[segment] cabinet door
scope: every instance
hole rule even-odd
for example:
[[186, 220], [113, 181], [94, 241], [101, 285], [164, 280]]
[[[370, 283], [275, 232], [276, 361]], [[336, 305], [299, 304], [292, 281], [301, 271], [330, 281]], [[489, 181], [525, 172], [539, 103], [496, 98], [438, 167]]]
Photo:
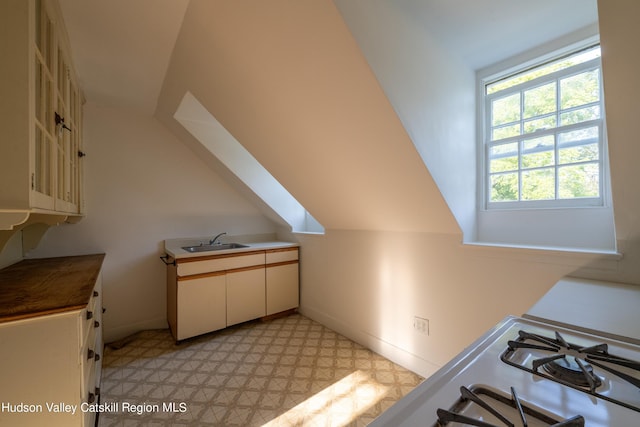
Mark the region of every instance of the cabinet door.
[[228, 326], [265, 316], [266, 311], [265, 300], [265, 268], [263, 267], [227, 273], [227, 324]]
[[55, 314], [10, 322], [0, 323], [0, 402], [21, 403], [43, 406], [44, 410], [35, 412], [22, 412], [0, 411], [0, 426], [24, 427], [35, 426], [60, 427], [78, 426], [83, 413], [79, 410], [75, 414], [67, 413], [51, 413], [47, 411], [46, 404], [52, 402], [64, 402], [70, 404], [79, 404], [78, 400], [81, 384], [81, 375], [79, 363], [79, 353], [80, 311]]
[[178, 281], [177, 302], [177, 340], [183, 339], [220, 329], [226, 326], [225, 291], [225, 275], [216, 275], [200, 278]]
[[38, 1], [36, 5], [35, 16], [35, 23], [34, 78], [34, 137], [33, 158], [31, 168], [31, 206], [46, 209], [54, 209], [55, 168], [56, 153], [54, 110], [55, 101], [54, 58], [55, 45], [54, 40], [55, 28], [51, 13], [46, 5]]
[[78, 107], [78, 91], [71, 77], [71, 67], [66, 52], [62, 45], [58, 43], [57, 65], [56, 107], [54, 114], [57, 114], [61, 121], [56, 128], [57, 154], [57, 175], [56, 210], [62, 212], [78, 213], [77, 179], [78, 151], [79, 130], [77, 121]]
[[82, 133], [82, 96], [79, 89], [72, 79], [69, 83], [69, 125], [72, 130], [70, 133], [70, 169], [69, 173], [70, 181], [70, 190], [71, 202], [76, 209], [78, 213], [83, 213], [84, 210], [82, 196], [82, 189], [81, 185], [82, 181], [81, 156], [84, 156], [81, 137]]
[[294, 308], [298, 307], [299, 303], [299, 284], [298, 263], [293, 263], [284, 265], [270, 266], [266, 267], [266, 299], [267, 315], [277, 313]]

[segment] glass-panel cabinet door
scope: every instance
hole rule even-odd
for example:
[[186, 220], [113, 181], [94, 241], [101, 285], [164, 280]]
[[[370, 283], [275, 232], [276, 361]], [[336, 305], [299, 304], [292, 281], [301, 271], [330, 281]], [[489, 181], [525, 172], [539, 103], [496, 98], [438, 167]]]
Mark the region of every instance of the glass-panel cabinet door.
[[74, 192], [74, 177], [77, 159], [77, 153], [73, 148], [77, 132], [72, 113], [75, 109], [71, 106], [77, 96], [75, 86], [71, 83], [69, 63], [64, 51], [59, 47], [57, 53], [57, 105], [55, 113], [57, 126], [56, 127], [57, 148], [58, 152], [57, 175], [56, 210], [67, 212], [77, 212], [76, 199]]
[[80, 192], [79, 185], [79, 165], [80, 159], [79, 155], [80, 149], [79, 145], [81, 128], [79, 112], [81, 111], [80, 102], [80, 98], [78, 90], [74, 83], [70, 80], [69, 89], [69, 119], [71, 131], [70, 138], [70, 192], [70, 202], [79, 208], [79, 196]]
[[76, 99], [74, 103], [76, 113], [72, 114], [75, 132], [73, 134], [74, 145], [72, 150], [75, 155], [73, 156], [75, 160], [73, 163], [75, 170], [73, 176], [75, 180], [74, 185], [74, 192], [76, 199], [75, 203], [80, 214], [84, 214], [83, 183], [84, 182], [83, 175], [84, 156], [85, 156], [83, 144], [83, 111], [82, 107], [84, 99], [80, 88], [76, 88]]
[[[56, 142], [57, 162], [56, 166], [57, 172], [57, 186], [56, 197], [58, 201], [65, 201], [67, 190], [65, 184], [66, 167], [67, 159], [66, 160], [67, 154], [65, 148], [67, 138], [66, 136], [66, 132], [63, 127], [63, 122], [58, 121], [56, 128]], [[64, 107], [60, 100], [58, 100], [55, 114], [57, 118], [61, 118], [60, 112], [64, 113]], [[59, 210], [65, 210], [63, 209], [56, 209]], [[62, 206], [57, 207], [61, 208]]]
[[53, 115], [54, 93], [54, 84], [51, 66], [53, 62], [53, 24], [48, 13], [40, 1], [36, 1], [35, 37], [34, 76], [35, 80], [34, 85], [33, 100], [35, 113], [34, 122], [34, 164], [31, 176], [31, 189], [35, 193], [32, 202], [35, 208], [53, 209], [54, 182], [54, 120]]

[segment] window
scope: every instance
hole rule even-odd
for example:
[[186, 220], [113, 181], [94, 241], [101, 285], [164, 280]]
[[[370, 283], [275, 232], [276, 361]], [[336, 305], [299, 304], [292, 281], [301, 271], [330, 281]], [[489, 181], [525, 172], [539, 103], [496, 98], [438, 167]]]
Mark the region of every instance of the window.
[[594, 206], [603, 206], [604, 107], [601, 80], [600, 46], [591, 47], [517, 73], [484, 82], [484, 150], [484, 195], [487, 209], [516, 208]]

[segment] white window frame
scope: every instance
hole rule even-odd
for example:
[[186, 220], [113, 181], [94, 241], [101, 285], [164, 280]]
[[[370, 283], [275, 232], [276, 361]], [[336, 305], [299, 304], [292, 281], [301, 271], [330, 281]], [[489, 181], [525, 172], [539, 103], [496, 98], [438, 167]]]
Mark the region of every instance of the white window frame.
[[[606, 135], [606, 123], [601, 59], [597, 58], [520, 84], [508, 89], [508, 92], [500, 92], [502, 98], [506, 94], [522, 93], [531, 88], [592, 69], [600, 69], [600, 118], [595, 120], [572, 125], [551, 128], [525, 134], [524, 132], [517, 136], [500, 140], [501, 144], [548, 135], [556, 135], [572, 129], [598, 126], [598, 141], [599, 157], [597, 162], [599, 169], [599, 197], [567, 199], [503, 201], [490, 202], [491, 176], [489, 169], [489, 149], [491, 145], [491, 102], [497, 95], [486, 95], [486, 86], [497, 81], [510, 77], [580, 51], [599, 45], [598, 39], [591, 38], [582, 42], [510, 67], [505, 67], [500, 71], [478, 78], [478, 93], [482, 100], [479, 104], [481, 124], [479, 130], [480, 150], [479, 161], [480, 167], [479, 192], [481, 196], [481, 210], [490, 210], [589, 207], [602, 207], [607, 205], [607, 181], [609, 174], [608, 169]], [[556, 195], [558, 187], [558, 146], [556, 137], [554, 172], [556, 176]], [[522, 144], [518, 144], [518, 163], [522, 160], [521, 150]], [[520, 163], [516, 173], [521, 174], [523, 170]], [[519, 179], [519, 195], [523, 179]], [[559, 107], [555, 113], [559, 113]]]

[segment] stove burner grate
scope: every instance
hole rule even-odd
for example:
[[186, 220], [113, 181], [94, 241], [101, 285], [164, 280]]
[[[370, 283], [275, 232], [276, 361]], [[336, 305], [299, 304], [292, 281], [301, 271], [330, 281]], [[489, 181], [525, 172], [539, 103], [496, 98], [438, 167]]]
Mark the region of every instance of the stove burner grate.
[[542, 366], [544, 370], [552, 376], [559, 379], [576, 385], [582, 387], [588, 387], [593, 391], [603, 383], [593, 372], [593, 368], [591, 365], [582, 363], [580, 359], [575, 357], [569, 357], [564, 356], [550, 361], [546, 361]]
[[[463, 386], [460, 390], [461, 396], [457, 402], [450, 410], [437, 409], [438, 422], [433, 427], [443, 427], [451, 423], [462, 425], [482, 427], [499, 427], [489, 422], [485, 419], [492, 417], [504, 425], [511, 427], [515, 426], [514, 422], [527, 426], [529, 420], [534, 419], [551, 427], [583, 427], [585, 423], [584, 417], [578, 415], [565, 420], [556, 420], [532, 408], [518, 398], [515, 389], [511, 386], [511, 399], [499, 393], [483, 387], [479, 387], [472, 390]], [[472, 404], [478, 405], [487, 415], [478, 417], [466, 415], [465, 410]], [[518, 415], [510, 418], [498, 409], [496, 408], [509, 408]], [[484, 400], [481, 396], [485, 397], [491, 404]]]
[[[599, 344], [588, 347], [583, 347], [567, 342], [560, 333], [555, 332], [555, 339], [519, 330], [517, 340], [508, 341], [508, 347], [500, 357], [504, 362], [519, 368], [608, 400], [640, 412], [640, 408], [624, 401], [624, 395], [618, 399], [598, 392], [598, 388], [602, 386], [604, 378], [610, 374], [640, 389], [640, 378], [633, 372], [640, 372], [640, 363], [608, 353], [608, 344]], [[545, 356], [533, 358], [530, 369], [525, 364], [514, 361], [511, 357], [518, 351], [531, 352], [531, 354]], [[594, 367], [600, 369], [599, 374], [594, 373]]]

